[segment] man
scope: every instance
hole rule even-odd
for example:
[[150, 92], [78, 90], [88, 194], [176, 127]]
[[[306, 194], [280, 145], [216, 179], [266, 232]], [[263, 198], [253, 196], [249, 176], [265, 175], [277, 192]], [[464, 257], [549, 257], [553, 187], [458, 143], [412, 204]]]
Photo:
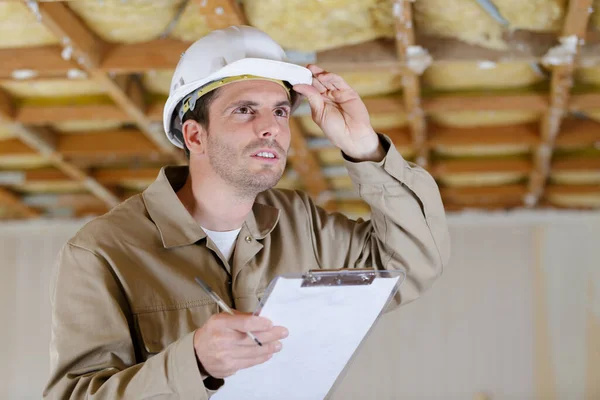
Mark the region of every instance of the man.
[[[52, 363], [46, 398], [163, 398], [206, 399], [223, 384], [223, 378], [266, 361], [285, 345], [286, 328], [252, 314], [269, 282], [279, 274], [322, 268], [352, 268], [405, 269], [407, 276], [399, 297], [401, 304], [415, 299], [439, 276], [449, 257], [448, 235], [443, 208], [435, 181], [422, 169], [404, 161], [388, 137], [374, 133], [363, 101], [340, 77], [314, 66], [306, 68], [284, 62], [284, 51], [264, 33], [250, 27], [233, 27], [209, 34], [190, 47], [177, 65], [163, 119], [169, 139], [189, 154], [189, 167], [165, 167], [150, 187], [82, 228], [65, 246], [60, 255], [53, 287]], [[328, 215], [300, 191], [271, 190], [283, 173], [290, 144], [289, 117], [303, 95], [308, 99], [314, 120], [343, 154], [350, 175], [362, 197], [372, 208], [372, 221], [352, 221], [339, 214]], [[235, 315], [224, 314], [193, 280], [196, 275], [204, 281], [239, 313]], [[258, 347], [245, 333], [252, 331], [264, 345]]]

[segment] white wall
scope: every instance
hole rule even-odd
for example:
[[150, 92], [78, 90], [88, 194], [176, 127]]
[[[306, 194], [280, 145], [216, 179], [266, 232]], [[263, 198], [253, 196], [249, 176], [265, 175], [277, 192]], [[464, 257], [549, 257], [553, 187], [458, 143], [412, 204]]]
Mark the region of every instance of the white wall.
[[[475, 399], [522, 399], [547, 398], [577, 400], [600, 398], [600, 213], [554, 213], [546, 214], [523, 212], [510, 214], [468, 214], [450, 217], [453, 251], [451, 264], [442, 278], [422, 299], [384, 316], [357, 356], [333, 398], [338, 399]], [[49, 329], [48, 283], [56, 254], [62, 245], [81, 225], [83, 221], [0, 224], [0, 342], [3, 346], [0, 362], [0, 399], [38, 399], [47, 374]]]

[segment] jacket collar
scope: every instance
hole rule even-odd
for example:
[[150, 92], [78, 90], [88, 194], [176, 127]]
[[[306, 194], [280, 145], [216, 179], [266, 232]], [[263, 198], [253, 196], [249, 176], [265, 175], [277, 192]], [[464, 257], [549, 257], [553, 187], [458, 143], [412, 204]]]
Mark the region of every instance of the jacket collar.
[[[187, 166], [179, 166], [175, 167], [162, 167], [157, 178], [142, 194], [143, 199], [147, 212], [159, 231], [164, 248], [169, 248], [193, 244], [206, 237], [206, 234], [199, 224], [192, 217], [176, 195], [176, 191], [184, 185], [189, 172]], [[274, 229], [278, 221], [280, 213], [279, 209], [271, 206], [254, 202], [252, 210], [244, 223], [249, 233], [256, 239], [263, 239]]]

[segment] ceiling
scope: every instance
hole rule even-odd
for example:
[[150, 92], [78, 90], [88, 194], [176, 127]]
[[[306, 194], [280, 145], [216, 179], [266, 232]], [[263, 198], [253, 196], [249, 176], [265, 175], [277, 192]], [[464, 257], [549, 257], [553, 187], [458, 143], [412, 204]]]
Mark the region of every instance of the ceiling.
[[[167, 141], [160, 123], [173, 69], [188, 44], [210, 31], [234, 24], [250, 24], [267, 32], [287, 50], [290, 59], [298, 64], [315, 63], [344, 77], [362, 96], [369, 110], [375, 129], [390, 136], [404, 158], [426, 167], [438, 182], [447, 211], [508, 209], [517, 207], [587, 209], [600, 207], [600, 0], [303, 0], [96, 0], [40, 1], [0, 0], [0, 219], [68, 218], [102, 214], [129, 196], [139, 193], [155, 179], [161, 165], [186, 163], [182, 153]], [[340, 152], [333, 147], [310, 118], [306, 104], [292, 118], [293, 137], [288, 169], [278, 186], [306, 190], [324, 208], [354, 216], [368, 215], [368, 207], [360, 200], [346, 172]]]

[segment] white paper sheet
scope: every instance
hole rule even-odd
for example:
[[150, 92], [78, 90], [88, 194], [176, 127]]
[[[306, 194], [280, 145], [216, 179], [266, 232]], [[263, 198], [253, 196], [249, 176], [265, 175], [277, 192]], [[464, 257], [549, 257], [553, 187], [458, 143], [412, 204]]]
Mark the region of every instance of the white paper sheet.
[[302, 279], [279, 278], [276, 283], [260, 315], [270, 319], [274, 324], [286, 327], [289, 331], [289, 336], [282, 341], [282, 350], [266, 363], [240, 371], [225, 380], [225, 385], [211, 398], [215, 400], [264, 400], [275, 399], [322, 400], [327, 394], [385, 305], [394, 287], [400, 277], [384, 277], [377, 277], [371, 285], [353, 286], [301, 287]]

